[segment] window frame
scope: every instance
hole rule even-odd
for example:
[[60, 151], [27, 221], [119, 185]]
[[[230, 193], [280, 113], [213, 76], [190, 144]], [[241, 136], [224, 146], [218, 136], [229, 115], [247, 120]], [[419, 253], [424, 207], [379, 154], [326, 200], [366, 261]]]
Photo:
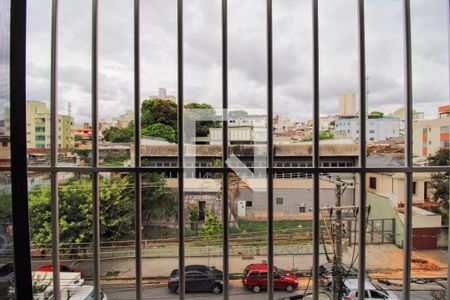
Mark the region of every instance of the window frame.
[[[168, 168], [142, 167], [140, 160], [140, 126], [135, 126], [135, 161], [133, 167], [99, 167], [98, 162], [98, 150], [97, 139], [93, 139], [93, 166], [81, 168], [74, 168], [59, 166], [57, 160], [57, 109], [58, 105], [57, 88], [57, 76], [58, 0], [53, 0], [52, 28], [51, 83], [51, 165], [47, 167], [27, 166], [26, 155], [26, 85], [26, 0], [11, 1], [11, 53], [10, 62], [14, 67], [10, 68], [11, 96], [11, 129], [11, 167], [1, 166], [0, 170], [8, 172], [13, 170], [11, 178], [13, 205], [14, 247], [14, 259], [16, 274], [16, 294], [18, 299], [29, 299], [32, 291], [28, 210], [27, 171], [39, 171], [50, 172], [52, 177], [51, 194], [52, 207], [58, 207], [58, 189], [57, 176], [58, 172], [85, 172], [93, 175], [94, 203], [94, 275], [95, 297], [100, 300], [101, 290], [99, 275], [99, 225], [98, 172], [128, 171], [136, 175], [136, 228], [140, 229], [141, 224], [140, 207], [141, 174], [148, 172], [161, 172], [161, 170], [170, 170], [178, 173], [179, 195], [181, 200], [184, 194], [183, 135], [178, 134], [179, 166]], [[410, 297], [412, 225], [412, 172], [447, 172], [449, 167], [418, 167], [412, 165], [412, 100], [411, 21], [409, 0], [403, 0], [403, 6], [405, 88], [405, 137], [405, 163], [404, 167], [388, 168], [367, 168], [366, 163], [366, 93], [365, 34], [364, 1], [358, 1], [358, 33], [360, 108], [361, 121], [359, 127], [359, 166], [345, 169], [331, 169], [319, 165], [319, 61], [318, 0], [312, 0], [313, 82], [313, 117], [315, 125], [313, 129], [313, 166], [290, 169], [312, 173], [315, 187], [319, 187], [319, 174], [324, 172], [345, 173], [352, 172], [358, 174], [360, 181], [360, 229], [365, 229], [366, 195], [366, 173], [371, 172], [382, 172], [389, 170], [404, 173], [406, 197], [405, 206], [405, 226], [403, 296], [406, 300]], [[98, 136], [97, 56], [98, 0], [93, 0], [92, 13], [92, 59], [92, 100], [93, 136]], [[135, 124], [140, 124], [140, 44], [139, 40], [140, 26], [140, 0], [134, 0], [134, 88]], [[273, 134], [268, 134], [269, 167], [267, 168], [268, 192], [268, 267], [273, 267], [273, 175], [285, 169], [273, 166]], [[177, 19], [178, 111], [183, 110], [183, 0], [177, 0]], [[318, 299], [319, 235], [319, 198], [318, 189], [314, 189], [313, 230], [313, 297]], [[267, 96], [269, 120], [273, 117], [272, 0], [267, 0], [267, 26], [268, 92]], [[223, 83], [222, 88], [224, 109], [228, 108], [227, 55], [227, 0], [222, 0], [222, 59]], [[53, 246], [52, 265], [59, 265], [58, 210], [52, 209], [52, 226]], [[365, 268], [365, 234], [359, 234], [360, 267], [359, 272], [359, 290], [364, 292]], [[228, 297], [228, 226], [224, 226], [223, 235], [224, 267], [224, 298]], [[136, 299], [142, 298], [141, 249], [139, 245], [136, 249]], [[179, 200], [179, 240], [180, 254], [184, 253], [184, 202]], [[273, 299], [273, 274], [268, 272], [268, 297]], [[180, 300], [185, 296], [184, 272], [180, 272]], [[223, 179], [227, 184], [227, 175], [233, 171], [226, 166], [213, 171], [224, 174]], [[59, 268], [54, 268], [54, 290], [59, 291]], [[227, 121], [223, 123], [223, 145], [228, 145]], [[183, 132], [183, 115], [179, 114], [178, 123], [179, 133]], [[142, 238], [140, 230], [136, 230], [136, 244], [141, 245]], [[184, 255], [179, 256], [179, 269], [184, 270]], [[224, 200], [223, 213], [227, 216], [228, 207]], [[268, 132], [273, 133], [273, 123], [269, 122]], [[211, 171], [209, 167], [199, 167], [200, 171]], [[227, 157], [227, 147], [223, 147], [223, 154]], [[223, 189], [224, 197], [228, 193], [227, 189]]]

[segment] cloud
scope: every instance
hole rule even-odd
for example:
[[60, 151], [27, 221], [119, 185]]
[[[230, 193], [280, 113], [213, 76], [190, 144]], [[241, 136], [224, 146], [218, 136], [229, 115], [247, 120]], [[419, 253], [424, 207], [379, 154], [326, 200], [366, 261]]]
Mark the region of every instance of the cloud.
[[[274, 112], [302, 121], [312, 117], [312, 59], [311, 7], [309, 1], [279, 0], [274, 2], [273, 19], [274, 61]], [[229, 97], [230, 107], [266, 108], [267, 98], [266, 2], [261, 0], [230, 0], [228, 9]], [[383, 0], [366, 1], [366, 57], [369, 80], [369, 110], [381, 110], [388, 113], [403, 104], [403, 30], [401, 1]], [[110, 0], [100, 2], [99, 27], [99, 79], [100, 117], [109, 119], [133, 107], [134, 68], [133, 49], [133, 1]], [[184, 2], [184, 70], [186, 102], [195, 101], [208, 102], [220, 108], [222, 103], [221, 36], [221, 1], [193, 0]], [[358, 46], [356, 1], [337, 0], [330, 2], [320, 1], [320, 80], [321, 114], [337, 113], [339, 94], [344, 90], [358, 91]], [[428, 116], [435, 116], [437, 105], [448, 103], [448, 42], [445, 1], [414, 0], [412, 5], [414, 104], [417, 110], [425, 111]], [[60, 108], [65, 110], [69, 100], [77, 122], [88, 121], [90, 117], [91, 65], [91, 0], [61, 1], [59, 53], [59, 86]], [[165, 87], [170, 94], [177, 94], [177, 26], [176, 1], [154, 0], [141, 2], [141, 98], [157, 93], [158, 87]], [[27, 98], [49, 100], [51, 5], [50, 0], [30, 0], [28, 11], [28, 47]]]

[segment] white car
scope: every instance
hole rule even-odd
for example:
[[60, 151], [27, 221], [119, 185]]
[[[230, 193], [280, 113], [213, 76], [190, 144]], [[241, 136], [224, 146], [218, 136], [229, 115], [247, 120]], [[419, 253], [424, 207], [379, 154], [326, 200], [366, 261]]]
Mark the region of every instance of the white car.
[[[69, 298], [69, 300], [94, 300], [94, 286], [90, 285], [84, 285], [79, 288], [73, 291], [73, 292]], [[107, 298], [103, 291], [101, 293], [101, 299], [103, 300], [107, 300]]]
[[[379, 299], [396, 300], [400, 300], [395, 294], [380, 287], [381, 286], [373, 285], [369, 280], [365, 280], [365, 299]], [[358, 300], [358, 279], [346, 279], [344, 282], [345, 291], [344, 292], [343, 300]]]

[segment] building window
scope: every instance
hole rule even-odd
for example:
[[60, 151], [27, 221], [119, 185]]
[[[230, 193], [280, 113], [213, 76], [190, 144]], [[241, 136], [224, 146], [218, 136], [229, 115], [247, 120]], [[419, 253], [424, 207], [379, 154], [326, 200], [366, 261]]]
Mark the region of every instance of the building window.
[[276, 200], [276, 204], [279, 205], [283, 205], [283, 198], [279, 197], [277, 197]]
[[417, 183], [415, 182], [414, 181], [412, 186], [413, 190], [413, 194], [416, 195], [417, 193], [416, 186], [417, 188]]
[[306, 213], [306, 207], [302, 206], [300, 206], [299, 209], [299, 213]]
[[246, 207], [252, 207], [252, 201], [246, 201]]
[[440, 133], [443, 134], [449, 134], [449, 132], [450, 126], [441, 126], [440, 129]]
[[369, 187], [372, 189], [376, 189], [377, 187], [377, 178], [375, 177], [370, 177], [369, 180]]

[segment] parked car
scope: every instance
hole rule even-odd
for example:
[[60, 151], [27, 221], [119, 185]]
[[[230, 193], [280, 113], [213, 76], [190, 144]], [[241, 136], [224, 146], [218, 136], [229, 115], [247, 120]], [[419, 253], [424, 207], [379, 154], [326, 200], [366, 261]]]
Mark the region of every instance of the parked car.
[[5, 264], [0, 264], [0, 283], [4, 283], [12, 281], [14, 278], [14, 264], [12, 263], [9, 263]]
[[[84, 275], [80, 270], [70, 266], [64, 265], [60, 265], [60, 272], [74, 272], [81, 273], [81, 278], [84, 278]], [[53, 270], [51, 263], [50, 265], [46, 265], [42, 266], [35, 270], [35, 272], [52, 272]]]
[[[244, 286], [250, 289], [255, 293], [258, 293], [262, 290], [267, 290], [267, 282], [268, 264], [250, 264], [244, 269], [242, 282]], [[289, 271], [274, 267], [273, 271], [274, 275], [274, 289], [279, 290], [285, 290], [290, 293], [294, 291], [298, 286], [297, 277]]]
[[[84, 285], [79, 288], [75, 290], [71, 293], [70, 300], [94, 300], [94, 286], [90, 285]], [[101, 300], [107, 300], [107, 296], [101, 290]]]
[[[190, 265], [185, 267], [185, 288], [186, 292], [211, 292], [215, 294], [220, 294], [223, 290], [223, 272], [219, 270], [203, 265]], [[179, 293], [179, 274], [177, 268], [171, 272], [170, 277], [168, 283], [168, 287], [171, 292]]]
[[[400, 299], [393, 293], [384, 289], [377, 285], [372, 284], [369, 280], [365, 280], [365, 299], [379, 299], [396, 300]], [[358, 299], [358, 279], [346, 279], [344, 282], [343, 300], [354, 300]]]

